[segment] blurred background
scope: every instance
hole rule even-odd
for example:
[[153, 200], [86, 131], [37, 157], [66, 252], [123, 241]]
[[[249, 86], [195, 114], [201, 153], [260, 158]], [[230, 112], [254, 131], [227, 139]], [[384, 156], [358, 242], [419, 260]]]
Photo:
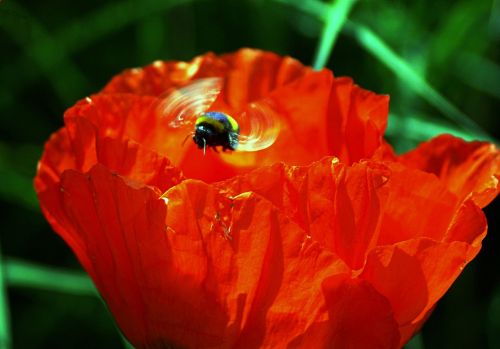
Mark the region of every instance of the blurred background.
[[[331, 68], [337, 76], [349, 75], [362, 87], [391, 96], [391, 113], [387, 138], [400, 153], [437, 134], [447, 132], [469, 139], [500, 140], [500, 0], [447, 1], [341, 0], [326, 2], [311, 0], [220, 0], [22, 1], [0, 0], [0, 210], [1, 214], [0, 321], [0, 338], [11, 338], [14, 348], [125, 348], [112, 319], [68, 247], [53, 232], [42, 216], [31, 185], [43, 145], [51, 133], [61, 127], [63, 112], [78, 100], [101, 89], [111, 77], [126, 68], [144, 65], [158, 59], [187, 60], [208, 51], [219, 53], [234, 51], [241, 47], [255, 47], [295, 57], [306, 64]], [[406, 348], [500, 348], [500, 204], [498, 200], [486, 208], [490, 229], [480, 254], [467, 268], [439, 304], [419, 335]], [[8, 348], [4, 341], [0, 348]]]

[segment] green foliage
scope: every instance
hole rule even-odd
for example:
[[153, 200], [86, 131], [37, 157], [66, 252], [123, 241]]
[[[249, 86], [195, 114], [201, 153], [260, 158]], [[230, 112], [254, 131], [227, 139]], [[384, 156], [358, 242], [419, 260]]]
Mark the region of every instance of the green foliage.
[[[0, 258], [0, 349], [13, 347], [38, 348], [103, 346], [107, 348], [129, 346], [117, 333], [90, 280], [76, 267], [77, 263], [65, 245], [56, 239], [41, 216], [32, 186], [32, 180], [44, 140], [61, 125], [63, 111], [76, 101], [100, 89], [109, 78], [124, 68], [143, 65], [158, 59], [189, 59], [206, 51], [227, 52], [246, 46], [261, 48], [293, 56], [318, 69], [327, 65], [337, 76], [350, 75], [360, 86], [391, 95], [391, 115], [388, 127], [388, 138], [398, 151], [406, 151], [420, 142], [441, 133], [451, 133], [469, 140], [478, 138], [493, 140], [500, 138], [498, 113], [500, 94], [500, 2], [461, 0], [452, 2], [373, 0], [340, 0], [324, 2], [316, 0], [143, 0], [126, 0], [104, 3], [94, 0], [69, 2], [61, 0], [30, 2], [3, 0], [0, 4], [0, 40], [2, 47], [0, 58], [0, 134], [0, 203], [4, 215], [1, 239], [4, 254], [15, 258]], [[408, 348], [476, 347], [497, 348], [500, 328], [500, 264], [494, 252], [499, 246], [497, 204], [488, 209], [491, 235], [486, 240], [484, 250], [438, 307], [421, 334], [408, 343]], [[79, 332], [90, 336], [92, 342], [75, 340]]]

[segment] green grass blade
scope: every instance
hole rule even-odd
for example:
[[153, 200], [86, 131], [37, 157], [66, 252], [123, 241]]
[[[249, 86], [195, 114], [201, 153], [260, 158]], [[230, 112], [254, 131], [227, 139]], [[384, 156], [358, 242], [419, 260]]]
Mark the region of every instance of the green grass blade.
[[32, 179], [17, 173], [7, 168], [0, 168], [0, 173], [2, 180], [0, 183], [0, 196], [4, 199], [17, 203], [30, 210], [40, 212], [39, 206], [33, 187]]
[[[0, 179], [0, 196], [7, 201], [18, 204], [25, 208], [33, 211], [40, 212], [38, 201], [33, 186], [33, 177], [32, 173], [36, 167], [36, 159], [41, 152], [40, 147], [26, 144], [13, 144], [4, 142], [0, 142]], [[24, 164], [31, 170], [26, 171], [26, 168], [22, 169], [18, 159], [22, 159]]]
[[419, 334], [417, 334], [406, 344], [404, 348], [407, 349], [423, 349], [425, 348], [422, 336]]
[[349, 14], [356, 0], [334, 0], [324, 18], [326, 20], [323, 29], [315, 56], [313, 66], [314, 69], [319, 70], [323, 68], [327, 63], [331, 54], [334, 45], [340, 31], [346, 22]]
[[[477, 26], [486, 19], [491, 5], [488, 1], [456, 1], [449, 4], [447, 14], [439, 22], [433, 30], [432, 36], [429, 37], [427, 58], [431, 64], [441, 67], [445, 66], [454, 61], [456, 56], [465, 50], [473, 50], [477, 53], [486, 50], [488, 37], [480, 32], [483, 30]], [[448, 69], [439, 69], [438, 74], [444, 74]], [[435, 81], [443, 79], [439, 77]], [[470, 43], [473, 39], [474, 44]]]
[[135, 349], [135, 348], [127, 339], [122, 333], [118, 327], [117, 330], [118, 331], [123, 343], [125, 349]]
[[[192, 2], [197, 0], [181, 0], [165, 1], [147, 0], [140, 2], [133, 0], [117, 2], [104, 5], [94, 12], [73, 20], [69, 25], [60, 29], [51, 36], [27, 13], [17, 4], [11, 2], [7, 5], [12, 7], [12, 11], [33, 25], [40, 38], [29, 42], [22, 41], [15, 27], [6, 26], [5, 22], [0, 20], [0, 27], [5, 28], [12, 39], [20, 44], [29, 54], [18, 59], [0, 69], [3, 83], [0, 87], [0, 95], [13, 96], [26, 85], [38, 78], [42, 71], [52, 83], [61, 99], [68, 105], [76, 95], [81, 97], [81, 93], [69, 93], [67, 89], [74, 88], [81, 90], [87, 90], [86, 86], [90, 85], [74, 64], [65, 57], [79, 51], [117, 31], [142, 20], [176, 6]], [[12, 98], [0, 98], [0, 107], [4, 106]], [[41, 64], [42, 70], [33, 68], [33, 58], [37, 64]], [[56, 59], [47, 59], [52, 54], [56, 54]], [[61, 68], [65, 68], [64, 73], [61, 73]]]
[[70, 271], [66, 270], [38, 265], [28, 262], [10, 258], [4, 262], [5, 281], [9, 286], [14, 287], [32, 288], [51, 291], [62, 292], [77, 295], [81, 295], [98, 296], [98, 293], [90, 278], [83, 272]]
[[33, 179], [20, 174], [11, 168], [0, 162], [0, 175], [2, 179], [0, 182], [0, 195], [2, 199], [17, 203], [26, 208], [33, 211], [40, 212], [39, 206], [33, 186]]
[[[437, 91], [404, 60], [391, 49], [385, 42], [369, 29], [364, 26], [351, 21], [347, 20], [342, 30], [356, 39], [362, 47], [373, 55], [386, 66], [411, 89], [441, 112], [444, 116], [460, 125], [465, 130], [474, 133], [484, 140], [494, 141], [491, 136], [483, 130], [468, 116], [461, 111]], [[283, 3], [293, 6], [305, 12], [315, 16], [322, 21], [329, 21], [325, 18], [328, 13], [326, 5], [316, 0], [310, 0], [301, 2], [290, 0], [274, 0]]]
[[0, 349], [10, 349], [12, 345], [11, 341], [10, 324], [10, 318], [8, 301], [6, 284], [7, 284], [5, 276], [5, 267], [3, 257], [0, 250]]
[[445, 116], [454, 121], [466, 130], [470, 130], [479, 135], [481, 138], [491, 140], [491, 137], [484, 131], [469, 117], [462, 112], [438, 92], [405, 61], [400, 57], [372, 31], [363, 25], [348, 21], [344, 27], [347, 33], [353, 36], [360, 44], [364, 48], [390, 69], [397, 76], [419, 95], [440, 111]]
[[[137, 0], [129, 0], [104, 5], [94, 12], [76, 19], [67, 27], [63, 28], [55, 34], [55, 39], [63, 43], [67, 50], [72, 53], [87, 47], [93, 43], [104, 38], [108, 35], [122, 29], [131, 24], [141, 21], [165, 11], [171, 8], [196, 1], [197, 0], [172, 0], [168, 1], [146, 0], [138, 2]], [[86, 31], [81, 31], [83, 27]]]
[[304, 12], [312, 15], [321, 19], [323, 19], [323, 14], [328, 12], [330, 8], [330, 5], [316, 0], [308, 0], [304, 1], [300, 0], [273, 0], [276, 2], [288, 5], [296, 8]]
[[[31, 288], [36, 289], [56, 292], [60, 292], [80, 296], [93, 296], [102, 300], [99, 294], [91, 280], [84, 272], [72, 271], [39, 265], [16, 259], [10, 258], [4, 262], [4, 274], [5, 282], [8, 286], [13, 287]], [[118, 332], [122, 341], [124, 348], [129, 349], [135, 349], [128, 341], [117, 326]], [[5, 336], [1, 327], [0, 330], [0, 340]], [[9, 348], [0, 345], [0, 349], [7, 349]], [[0, 321], [2, 321], [1, 314], [0, 315]], [[0, 277], [2, 276], [0, 268]], [[2, 305], [0, 302], [0, 311]], [[0, 344], [6, 342], [0, 341]]]
[[484, 93], [496, 98], [500, 99], [500, 65], [488, 59], [475, 54], [468, 53], [464, 53], [459, 56], [457, 68], [455, 71], [456, 75], [465, 83]]
[[451, 134], [467, 141], [471, 141], [477, 139], [478, 135], [472, 132], [465, 131], [450, 124], [440, 122], [432, 121], [420, 116], [407, 115], [404, 117], [391, 113], [389, 116], [388, 126], [386, 132], [388, 136], [400, 137], [414, 141], [421, 142], [437, 136], [441, 134]]
[[494, 0], [492, 4], [489, 23], [489, 29], [490, 33], [493, 38], [500, 38], [500, 0]]
[[43, 73], [51, 84], [58, 97], [66, 104], [73, 102], [75, 97], [88, 89], [89, 83], [86, 77], [68, 57], [68, 52], [50, 34], [40, 22], [18, 3], [9, 2], [3, 10], [14, 14], [29, 23], [32, 34], [29, 39], [19, 31], [17, 21], [7, 21], [7, 13], [3, 21], [0, 21], [0, 28], [4, 29], [17, 44], [24, 49], [25, 55], [21, 57], [10, 66], [6, 66], [0, 72], [3, 79], [1, 94], [13, 94], [24, 86], [29, 78], [39, 73]]
[[160, 52], [164, 46], [164, 42], [166, 39], [165, 21], [163, 20], [164, 16], [151, 16], [139, 23], [138, 22], [136, 33], [139, 57], [142, 64], [146, 64], [163, 56], [165, 52]]

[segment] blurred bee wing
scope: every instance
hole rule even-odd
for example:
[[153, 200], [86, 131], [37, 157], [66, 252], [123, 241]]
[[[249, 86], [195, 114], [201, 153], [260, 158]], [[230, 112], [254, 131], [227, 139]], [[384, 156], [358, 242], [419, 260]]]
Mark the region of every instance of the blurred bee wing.
[[238, 120], [241, 128], [246, 133], [241, 133], [239, 137], [239, 144], [237, 150], [249, 152], [261, 150], [268, 148], [276, 141], [280, 131], [280, 126], [278, 114], [272, 106], [270, 102], [271, 101], [264, 100], [248, 104], [247, 110], [243, 112]]
[[163, 118], [167, 118], [170, 127], [180, 127], [194, 122], [197, 116], [209, 109], [216, 99], [222, 89], [223, 81], [221, 78], [205, 78], [197, 80], [186, 86], [169, 92], [164, 96], [160, 98], [159, 102], [156, 107], [156, 112]]

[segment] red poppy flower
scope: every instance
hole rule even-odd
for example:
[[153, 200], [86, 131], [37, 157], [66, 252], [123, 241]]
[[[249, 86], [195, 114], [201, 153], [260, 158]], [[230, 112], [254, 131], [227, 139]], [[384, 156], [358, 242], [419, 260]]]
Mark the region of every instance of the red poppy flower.
[[[500, 154], [493, 145], [479, 142], [467, 143], [451, 136], [441, 136], [398, 158], [383, 139], [388, 113], [388, 98], [362, 89], [347, 78], [334, 78], [329, 70], [315, 72], [291, 58], [255, 50], [245, 49], [221, 57], [208, 53], [189, 62], [157, 62], [144, 68], [127, 70], [114, 78], [101, 92], [77, 103], [64, 116], [65, 125], [48, 140], [34, 181], [42, 209], [55, 231], [68, 243], [96, 285], [125, 335], [137, 348], [163, 348], [169, 346], [193, 348], [400, 348], [421, 326], [437, 302], [479, 250], [487, 228], [482, 210], [499, 192]], [[204, 153], [191, 144], [181, 145], [187, 134], [169, 128], [167, 123], [151, 107], [164, 92], [205, 77], [221, 77], [225, 81], [223, 90], [211, 108], [235, 115], [251, 101], [271, 100], [279, 118], [281, 133], [274, 144], [261, 152]]]

